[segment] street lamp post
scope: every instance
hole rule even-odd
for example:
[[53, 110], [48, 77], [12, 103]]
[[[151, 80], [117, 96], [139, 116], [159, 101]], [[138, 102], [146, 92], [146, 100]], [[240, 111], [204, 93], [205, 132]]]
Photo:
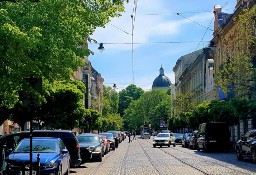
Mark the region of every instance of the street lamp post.
[[[29, 174], [32, 175], [33, 165], [33, 151], [32, 146], [33, 146], [32, 142], [33, 134], [33, 116], [32, 112], [34, 111], [34, 106], [37, 105], [38, 105], [36, 101], [37, 101], [30, 93], [28, 96], [27, 94], [27, 99], [25, 99], [26, 101], [24, 106], [28, 108], [28, 112], [30, 116], [30, 129], [29, 127], [30, 133], [30, 163]], [[27, 78], [28, 83], [32, 88], [34, 90], [40, 93], [41, 91], [42, 93], [42, 78], [37, 78], [29, 77], [31, 78]], [[40, 173], [36, 174], [39, 175], [39, 174]]]

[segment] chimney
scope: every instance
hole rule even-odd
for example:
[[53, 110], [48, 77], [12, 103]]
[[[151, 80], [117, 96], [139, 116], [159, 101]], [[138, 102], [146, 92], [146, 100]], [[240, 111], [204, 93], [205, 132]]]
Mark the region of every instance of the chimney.
[[219, 5], [215, 5], [214, 8], [214, 12], [213, 10], [215, 20], [214, 21], [214, 31], [217, 31], [218, 29], [218, 25], [219, 27], [218, 22], [218, 13], [220, 13], [222, 9], [223, 8]]

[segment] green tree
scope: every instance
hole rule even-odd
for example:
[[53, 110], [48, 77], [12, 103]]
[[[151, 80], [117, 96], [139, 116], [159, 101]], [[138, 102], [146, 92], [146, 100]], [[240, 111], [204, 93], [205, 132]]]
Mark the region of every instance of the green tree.
[[46, 127], [68, 129], [70, 129], [78, 125], [79, 117], [78, 112], [82, 106], [83, 95], [85, 92], [85, 86], [82, 82], [74, 80], [68, 81], [56, 81], [50, 84], [45, 81], [43, 84], [44, 88], [43, 89], [43, 95], [45, 98], [39, 106], [35, 103], [29, 103], [29, 107], [24, 106], [24, 101], [25, 101], [24, 97], [20, 99], [19, 103], [16, 103], [15, 107], [8, 111], [11, 115], [11, 119], [16, 122], [23, 126], [25, 122], [31, 120], [31, 116], [37, 122], [42, 124]]
[[119, 93], [119, 102], [118, 111], [121, 116], [125, 115], [124, 114], [124, 111], [128, 108], [129, 104], [133, 101], [139, 99], [144, 92], [143, 89], [140, 88], [133, 84], [130, 85], [121, 91]]
[[104, 88], [103, 95], [103, 107], [102, 116], [98, 118], [96, 122], [98, 127], [100, 131], [106, 131], [112, 129], [118, 130], [122, 129], [123, 125], [123, 121], [119, 114], [118, 113], [118, 102], [119, 104], [118, 92], [116, 92], [116, 90], [111, 87], [105, 86], [102, 87]]
[[118, 92], [114, 91], [116, 90], [111, 87], [105, 86], [103, 86], [103, 109], [102, 113], [103, 115], [110, 114], [114, 114], [118, 112], [118, 105], [119, 101], [118, 96]]
[[209, 114], [209, 107], [210, 103], [209, 101], [205, 101], [203, 102], [194, 108], [194, 111], [193, 109], [191, 115], [188, 119], [188, 123], [190, 123], [187, 125], [191, 127], [189, 128], [197, 129], [200, 123], [207, 122], [213, 121], [212, 120], [212, 119], [210, 115]]
[[111, 17], [118, 17], [124, 9], [123, 0], [107, 1], [103, 1], [87, 0], [85, 4], [83, 0], [68, 1], [64, 0], [41, 0], [36, 3], [26, 0], [21, 1], [7, 2], [0, 2], [0, 58], [1, 62], [0, 71], [0, 88], [1, 106], [6, 105], [13, 105], [19, 98], [18, 91], [23, 90], [26, 83], [25, 79], [30, 77], [39, 78], [50, 81], [57, 80], [68, 80], [73, 72], [85, 63], [83, 61], [84, 56], [88, 56], [91, 52], [87, 47], [83, 47], [85, 43], [93, 41], [90, 37], [97, 27], [102, 27], [109, 22]]
[[145, 123], [147, 124], [151, 124], [152, 128], [156, 128], [155, 129], [159, 127], [159, 119], [163, 119], [167, 124], [168, 116], [168, 112], [171, 104], [170, 103], [170, 97], [165, 91], [161, 90], [152, 90], [154, 91], [149, 91], [144, 93], [138, 100], [132, 101], [127, 109], [125, 110], [124, 115], [124, 124], [127, 129], [132, 130], [137, 129], [142, 125]]
[[195, 104], [192, 99], [193, 95], [192, 93], [188, 93], [184, 94], [181, 94], [177, 95], [176, 99], [173, 100], [173, 108], [171, 109], [175, 110], [175, 115], [178, 115], [179, 113], [188, 111], [194, 108], [195, 106]]

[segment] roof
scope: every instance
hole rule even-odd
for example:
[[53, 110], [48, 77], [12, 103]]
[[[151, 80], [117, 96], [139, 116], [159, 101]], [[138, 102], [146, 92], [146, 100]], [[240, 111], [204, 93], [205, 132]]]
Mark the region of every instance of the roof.
[[157, 87], [169, 87], [171, 86], [171, 82], [169, 78], [168, 77], [164, 75], [164, 68], [163, 70], [162, 65], [159, 71], [159, 76], [155, 78], [155, 80], [153, 82], [152, 88]]

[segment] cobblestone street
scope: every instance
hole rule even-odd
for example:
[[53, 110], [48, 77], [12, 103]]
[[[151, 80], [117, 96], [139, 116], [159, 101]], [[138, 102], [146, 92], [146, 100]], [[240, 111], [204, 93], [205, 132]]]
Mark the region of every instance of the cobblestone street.
[[105, 155], [102, 162], [88, 162], [77, 168], [72, 168], [70, 174], [75, 175], [146, 175], [169, 175], [173, 174], [178, 175], [191, 174], [199, 175], [203, 174], [210, 175], [240, 175], [244, 174], [245, 175], [256, 174], [256, 165], [249, 161], [238, 161], [234, 152], [222, 153], [214, 152], [206, 153], [201, 151], [191, 150], [187, 148], [183, 148], [179, 145], [172, 147], [153, 148], [152, 143], [152, 139], [142, 139], [138, 138], [130, 143], [128, 143], [128, 139], [121, 143], [117, 149]]

